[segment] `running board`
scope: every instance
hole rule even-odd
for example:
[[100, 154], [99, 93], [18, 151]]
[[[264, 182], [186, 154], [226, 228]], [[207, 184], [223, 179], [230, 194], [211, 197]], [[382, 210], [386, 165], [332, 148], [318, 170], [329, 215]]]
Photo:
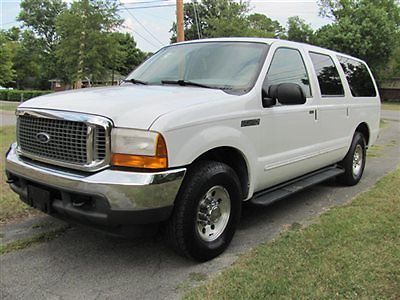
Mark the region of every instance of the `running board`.
[[250, 201], [250, 203], [257, 205], [263, 206], [267, 206], [277, 201], [287, 197], [306, 188], [342, 174], [344, 173], [344, 169], [337, 166], [331, 166], [302, 176], [284, 183], [265, 190], [260, 192], [256, 193]]

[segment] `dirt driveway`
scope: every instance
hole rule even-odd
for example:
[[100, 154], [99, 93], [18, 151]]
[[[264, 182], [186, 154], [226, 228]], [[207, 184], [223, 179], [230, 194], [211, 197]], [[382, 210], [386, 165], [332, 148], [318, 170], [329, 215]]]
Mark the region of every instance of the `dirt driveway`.
[[400, 123], [390, 121], [381, 133], [378, 141], [380, 152], [368, 159], [364, 178], [356, 187], [342, 187], [331, 181], [316, 186], [264, 209], [249, 207], [245, 207], [240, 227], [229, 249], [221, 256], [207, 263], [198, 264], [177, 256], [165, 246], [160, 237], [141, 239], [130, 241], [113, 238], [81, 228], [68, 229], [65, 234], [53, 241], [33, 246], [27, 249], [0, 256], [0, 270], [1, 274], [0, 299], [100, 299], [110, 298], [121, 299], [165, 299], [178, 298], [186, 288], [228, 267], [241, 254], [259, 243], [271, 240], [286, 226], [295, 222], [306, 224], [313, 217], [322, 213], [331, 206], [343, 204], [359, 193], [368, 189], [381, 177], [394, 169], [400, 162]]

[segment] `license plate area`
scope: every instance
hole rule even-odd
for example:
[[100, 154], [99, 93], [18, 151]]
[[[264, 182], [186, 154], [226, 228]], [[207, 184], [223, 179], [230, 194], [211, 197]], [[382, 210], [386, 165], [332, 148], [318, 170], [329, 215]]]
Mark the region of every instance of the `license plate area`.
[[28, 191], [28, 198], [29, 204], [33, 207], [42, 211], [46, 213], [50, 213], [51, 211], [51, 195], [50, 191], [47, 190], [33, 185], [28, 185], [27, 189]]

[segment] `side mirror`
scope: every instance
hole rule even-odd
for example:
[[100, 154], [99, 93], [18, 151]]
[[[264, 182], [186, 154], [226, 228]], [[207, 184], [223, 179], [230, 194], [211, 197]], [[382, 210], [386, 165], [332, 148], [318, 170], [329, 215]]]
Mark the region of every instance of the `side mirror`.
[[272, 107], [272, 106], [276, 105], [276, 99], [269, 96], [267, 91], [263, 88], [262, 91], [262, 104], [264, 108]]
[[272, 85], [270, 86], [268, 91], [268, 95], [270, 98], [277, 99], [281, 104], [288, 105], [294, 105], [303, 104], [306, 102], [306, 98], [304, 94], [303, 90], [300, 86], [300, 85], [293, 83], [283, 83], [276, 85]]

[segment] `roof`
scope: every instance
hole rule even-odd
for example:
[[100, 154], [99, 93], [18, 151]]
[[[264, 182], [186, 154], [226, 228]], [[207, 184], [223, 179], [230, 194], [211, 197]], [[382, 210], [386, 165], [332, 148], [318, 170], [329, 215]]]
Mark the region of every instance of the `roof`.
[[243, 37], [225, 37], [223, 38], [213, 38], [193, 40], [181, 42], [173, 44], [166, 46], [166, 47], [174, 45], [187, 44], [193, 43], [212, 42], [249, 42], [264, 43], [270, 45], [278, 42], [283, 45], [295, 47], [304, 48], [309, 51], [312, 51], [329, 53], [332, 55], [339, 55], [354, 59], [358, 61], [365, 62], [360, 59], [347, 54], [338, 52], [328, 49], [308, 44], [280, 39], [272, 38]]

